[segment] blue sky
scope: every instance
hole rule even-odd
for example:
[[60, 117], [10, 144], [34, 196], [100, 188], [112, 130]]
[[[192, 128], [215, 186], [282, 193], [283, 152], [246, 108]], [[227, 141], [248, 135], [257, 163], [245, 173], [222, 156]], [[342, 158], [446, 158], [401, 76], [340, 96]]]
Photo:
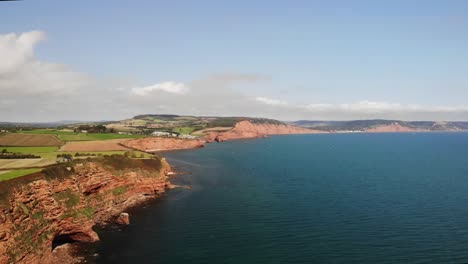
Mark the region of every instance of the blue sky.
[[[79, 1], [39, 1], [26, 0], [18, 2], [0, 2], [0, 35], [11, 33], [21, 34], [36, 30], [42, 32], [46, 37], [31, 41], [35, 58], [27, 58], [37, 62], [61, 64], [87, 77], [84, 88], [67, 88], [66, 81], [61, 89], [76, 90], [73, 96], [86, 98], [84, 91], [98, 90], [97, 97], [121, 91], [131, 93], [132, 89], [157, 86], [168, 82], [186, 85], [185, 93], [172, 93], [167, 89], [146, 89], [145, 97], [154, 96], [154, 104], [149, 100], [143, 103], [122, 94], [117, 100], [128, 110], [117, 113], [102, 113], [104, 118], [119, 118], [143, 112], [175, 112], [183, 114], [258, 115], [288, 119], [344, 119], [367, 118], [432, 119], [468, 119], [468, 76], [468, 1], [230, 1]], [[215, 97], [221, 104], [215, 108], [206, 108], [208, 103], [201, 98], [197, 101], [181, 98], [213, 85], [207, 89], [228, 90]], [[12, 102], [31, 101], [28, 93], [10, 94], [5, 87], [3, 108], [11, 107]], [[38, 105], [42, 114], [31, 118], [42, 119], [63, 118], [48, 107]], [[62, 110], [72, 118], [89, 118], [97, 114], [91, 110], [83, 115]], [[183, 101], [185, 108], [162, 107], [161, 97], [172, 104]], [[28, 119], [19, 112], [9, 118]], [[213, 76], [223, 75], [223, 82], [213, 81]], [[257, 76], [254, 81], [248, 76]], [[245, 109], [248, 100], [251, 104]]]

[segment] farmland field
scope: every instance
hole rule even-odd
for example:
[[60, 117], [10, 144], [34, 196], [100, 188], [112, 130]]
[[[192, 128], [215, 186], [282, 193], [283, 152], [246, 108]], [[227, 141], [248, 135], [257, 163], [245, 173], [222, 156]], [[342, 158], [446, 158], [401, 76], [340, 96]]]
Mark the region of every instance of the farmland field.
[[0, 169], [11, 169], [24, 168], [37, 167], [41, 167], [53, 164], [55, 163], [55, 159], [47, 159], [41, 158], [43, 159], [0, 159]]
[[143, 137], [145, 136], [139, 135], [130, 135], [120, 134], [102, 133], [104, 134], [96, 133], [73, 133], [71, 134], [61, 134], [60, 133], [59, 138], [64, 141], [83, 141], [104, 140], [120, 139], [131, 138], [138, 138]]
[[124, 151], [129, 149], [123, 146], [119, 145], [120, 142], [125, 141], [125, 139], [114, 139], [112, 140], [87, 141], [80, 141], [68, 142], [63, 146], [61, 147], [60, 151], [75, 152], [83, 152], [104, 151]]
[[64, 134], [62, 135], [74, 134], [73, 130], [68, 129], [66, 130], [48, 129], [34, 129], [30, 130], [23, 130], [16, 133], [29, 134], [52, 134], [59, 135]]
[[195, 127], [176, 127], [178, 128], [173, 128], [172, 131], [175, 132], [182, 134], [187, 135], [191, 134], [195, 129]]
[[37, 172], [41, 171], [41, 169], [23, 169], [21, 170], [14, 170], [6, 172], [0, 172], [0, 181], [8, 180], [19, 177], [31, 174]]
[[7, 134], [0, 137], [0, 146], [60, 146], [64, 143], [54, 135], [44, 134], [25, 134], [13, 133], [11, 134]]
[[[7, 152], [29, 154], [39, 156], [42, 158], [26, 159], [0, 159], [0, 181], [7, 180], [30, 174], [38, 171], [43, 167], [56, 164], [58, 155], [71, 154], [74, 159], [85, 159], [89, 157], [94, 157], [102, 155], [125, 154], [129, 149], [118, 144], [128, 139], [141, 136], [110, 134], [73, 133], [62, 131], [54, 131], [51, 129], [39, 129], [29, 131], [30, 133], [16, 133], [0, 136], [0, 144], [8, 146], [0, 146], [0, 151], [6, 150]], [[132, 157], [139, 158], [152, 158], [151, 154], [138, 151], [131, 151]], [[82, 141], [70, 141], [65, 143], [56, 137], [79, 137]], [[97, 138], [105, 139], [107, 140], [94, 140]]]
[[[91, 157], [99, 155], [109, 155], [118, 154], [123, 155], [129, 149], [120, 150], [106, 151], [104, 147], [109, 146], [108, 143], [115, 144], [115, 142], [103, 141], [107, 144], [101, 145], [100, 144], [100, 148], [93, 148], [95, 149], [99, 149], [99, 151], [83, 150], [85, 151], [59, 151], [59, 147], [0, 147], [0, 151], [5, 149], [9, 152], [21, 153], [26, 154], [30, 154], [39, 156], [43, 159], [0, 159], [0, 168], [11, 168], [34, 167], [40, 167], [49, 165], [55, 163], [57, 159], [57, 155], [62, 154], [70, 154], [74, 157], [77, 152], [83, 155], [80, 158], [86, 158], [85, 154], [89, 153]], [[150, 158], [152, 155], [138, 151], [134, 151], [138, 158], [142, 155], [146, 158]], [[86, 142], [91, 142], [90, 140], [85, 142], [74, 142], [77, 143], [83, 143], [87, 146]]]
[[40, 156], [41, 158], [50, 159], [55, 161], [56, 157], [56, 155], [61, 153], [57, 153], [57, 152], [59, 148], [57, 147], [0, 147], [0, 150], [6, 149], [9, 152], [19, 153], [37, 155], [35, 156]]
[[56, 146], [52, 147], [0, 147], [0, 150], [6, 149], [8, 152], [23, 153], [29, 154], [44, 153], [48, 153], [53, 152], [58, 150], [58, 147], [54, 147]]

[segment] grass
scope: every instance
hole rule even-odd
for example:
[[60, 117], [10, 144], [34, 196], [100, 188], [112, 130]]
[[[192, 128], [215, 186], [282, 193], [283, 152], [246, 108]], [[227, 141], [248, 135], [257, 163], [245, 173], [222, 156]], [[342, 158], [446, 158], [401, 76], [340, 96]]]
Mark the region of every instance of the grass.
[[[128, 151], [123, 150], [119, 151], [78, 151], [82, 154], [87, 153], [95, 155], [90, 156], [85, 156], [75, 157], [76, 151], [58, 151], [59, 147], [0, 147], [0, 151], [5, 149], [10, 152], [29, 154], [40, 156], [42, 158], [34, 159], [0, 159], [0, 171], [0, 181], [8, 180], [30, 174], [41, 170], [40, 168], [56, 163], [58, 153], [59, 154], [71, 154], [76, 159], [85, 159], [89, 157], [94, 158], [98, 156], [124, 155]], [[144, 159], [148, 159], [153, 157], [154, 155], [139, 151], [132, 151], [137, 159], [143, 158]], [[99, 135], [105, 135], [104, 133]]]
[[47, 129], [35, 129], [31, 130], [25, 130], [19, 131], [16, 133], [27, 134], [46, 134], [63, 135], [74, 134], [74, 132], [69, 130], [65, 130]]
[[64, 141], [82, 141], [103, 140], [120, 139], [131, 138], [138, 138], [145, 137], [142, 135], [130, 135], [120, 134], [102, 133], [104, 134], [96, 133], [73, 133], [71, 134], [63, 134], [59, 135], [59, 138]]
[[[31, 154], [42, 156], [42, 159], [51, 160], [55, 161], [58, 154], [70, 154], [74, 157], [77, 152], [63, 152], [59, 151], [47, 152], [42, 152], [26, 151], [20, 153], [24, 153]], [[78, 153], [86, 153], [95, 154], [95, 156], [102, 155], [111, 155], [115, 154], [124, 155], [125, 151], [84, 151]], [[143, 154], [143, 158], [148, 158], [152, 157], [152, 155], [144, 152], [138, 151], [133, 151], [136, 155], [137, 159], [138, 158]], [[19, 161], [15, 159], [9, 160], [1, 160], [0, 158], [0, 168], [6, 166], [2, 166], [4, 162], [5, 163], [17, 162]], [[38, 159], [22, 159], [22, 161], [28, 161], [35, 160], [40, 160]], [[75, 157], [78, 158], [86, 158], [86, 156], [81, 156], [83, 157]], [[6, 162], [9, 161], [11, 162]]]
[[7, 169], [19, 169], [24, 168], [22, 169], [31, 168], [42, 167], [56, 163], [54, 159], [4, 159], [0, 159], [0, 169], [6, 170]]
[[116, 187], [116, 188], [112, 190], [113, 195], [117, 196], [123, 194], [127, 192], [127, 188], [124, 186], [119, 186], [121, 187]]
[[173, 128], [172, 130], [173, 132], [177, 132], [181, 134], [188, 135], [192, 133], [195, 129], [196, 128], [192, 127], [187, 126], [185, 127], [181, 127]]
[[58, 152], [59, 147], [0, 147], [0, 151], [4, 149], [5, 149], [9, 152], [14, 152], [18, 153], [31, 154], [39, 156], [44, 159], [52, 159], [55, 161], [57, 153], [58, 154], [68, 154], [66, 153]]
[[5, 149], [9, 152], [21, 153], [30, 154], [43, 153], [47, 153], [54, 152], [58, 150], [58, 147], [53, 146], [51, 147], [0, 147], [0, 151], [4, 149]]
[[[78, 153], [86, 153], [95, 154], [96, 156], [100, 155], [104, 156], [105, 155], [113, 155], [115, 154], [120, 155], [124, 155], [126, 151], [105, 151], [97, 152], [86, 151]], [[133, 151], [136, 155], [137, 158], [140, 158], [141, 155], [143, 155], [143, 158], [150, 158], [154, 155], [139, 151]], [[76, 152], [57, 152], [57, 154], [71, 154], [74, 156]], [[78, 158], [88, 158], [85, 156], [83, 157], [74, 157], [75, 159]], [[94, 156], [89, 156], [92, 157]]]
[[4, 181], [27, 175], [41, 171], [41, 169], [23, 169], [19, 170], [15, 170], [0, 174], [0, 181]]
[[149, 121], [154, 121], [154, 119], [145, 120], [139, 119], [133, 119], [135, 120], [131, 120], [130, 122], [132, 125], [133, 126], [142, 126], [147, 125], [145, 124]]
[[[95, 157], [99, 155], [112, 155], [116, 154], [120, 155], [124, 155], [126, 151], [79, 151], [79, 153], [84, 153], [95, 154], [95, 156], [87, 156], [75, 157], [76, 151], [62, 151], [58, 151], [58, 147], [0, 147], [0, 151], [6, 149], [10, 152], [15, 152], [27, 154], [31, 154], [41, 156], [42, 159], [0, 159], [0, 169], [15, 169], [33, 167], [41, 167], [57, 163], [56, 162], [56, 158], [58, 154], [70, 154], [76, 159], [84, 159], [88, 157]], [[132, 151], [136, 156], [138, 158], [151, 158], [152, 154], [147, 153], [139, 151]]]
[[75, 206], [79, 204], [80, 200], [80, 199], [79, 195], [68, 189], [64, 191], [59, 193], [54, 194], [54, 196], [56, 199], [61, 201], [64, 202], [68, 209], [70, 209]]
[[26, 130], [17, 133], [24, 134], [45, 134], [50, 135], [48, 134], [57, 135], [61, 140], [68, 141], [73, 141], [94, 140], [105, 140], [112, 139], [131, 138], [135, 138], [142, 137], [142, 135], [130, 135], [110, 133], [76, 133], [72, 131], [68, 130], [43, 129], [42, 129], [36, 129], [32, 130]]

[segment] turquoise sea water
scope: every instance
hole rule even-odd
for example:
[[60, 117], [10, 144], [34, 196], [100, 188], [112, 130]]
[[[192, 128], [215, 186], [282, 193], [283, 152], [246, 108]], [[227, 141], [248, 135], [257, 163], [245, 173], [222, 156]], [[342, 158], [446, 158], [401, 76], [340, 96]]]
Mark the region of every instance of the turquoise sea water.
[[266, 139], [234, 141], [208, 145], [205, 149], [165, 153], [171, 165], [190, 174], [178, 176], [175, 182], [192, 186], [192, 190], [178, 189], [171, 190], [162, 198], [130, 211], [132, 224], [124, 228], [108, 228], [99, 231], [102, 241], [88, 248], [92, 262], [103, 263], [468, 263], [468, 133], [429, 133], [403, 134], [352, 134], [277, 136]]

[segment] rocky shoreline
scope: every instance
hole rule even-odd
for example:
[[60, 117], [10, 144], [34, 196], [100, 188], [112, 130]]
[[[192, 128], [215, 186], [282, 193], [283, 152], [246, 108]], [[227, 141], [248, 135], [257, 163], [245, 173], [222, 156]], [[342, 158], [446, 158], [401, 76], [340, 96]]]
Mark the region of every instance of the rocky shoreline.
[[[96, 225], [103, 225], [113, 222], [125, 224], [130, 221], [128, 215], [122, 214], [127, 209], [148, 200], [162, 195], [168, 186], [168, 176], [171, 169], [165, 159], [137, 160], [128, 159], [124, 157], [108, 157], [101, 160], [92, 160], [85, 162], [79, 162], [70, 167], [56, 167], [52, 171], [48, 171], [43, 175], [39, 175], [32, 181], [14, 186], [8, 186], [12, 189], [0, 206], [0, 263], [73, 263], [79, 260], [70, 256], [69, 246], [62, 246], [72, 242], [94, 242], [99, 240], [99, 236], [92, 228]], [[4, 192], [7, 186], [2, 186]]]

